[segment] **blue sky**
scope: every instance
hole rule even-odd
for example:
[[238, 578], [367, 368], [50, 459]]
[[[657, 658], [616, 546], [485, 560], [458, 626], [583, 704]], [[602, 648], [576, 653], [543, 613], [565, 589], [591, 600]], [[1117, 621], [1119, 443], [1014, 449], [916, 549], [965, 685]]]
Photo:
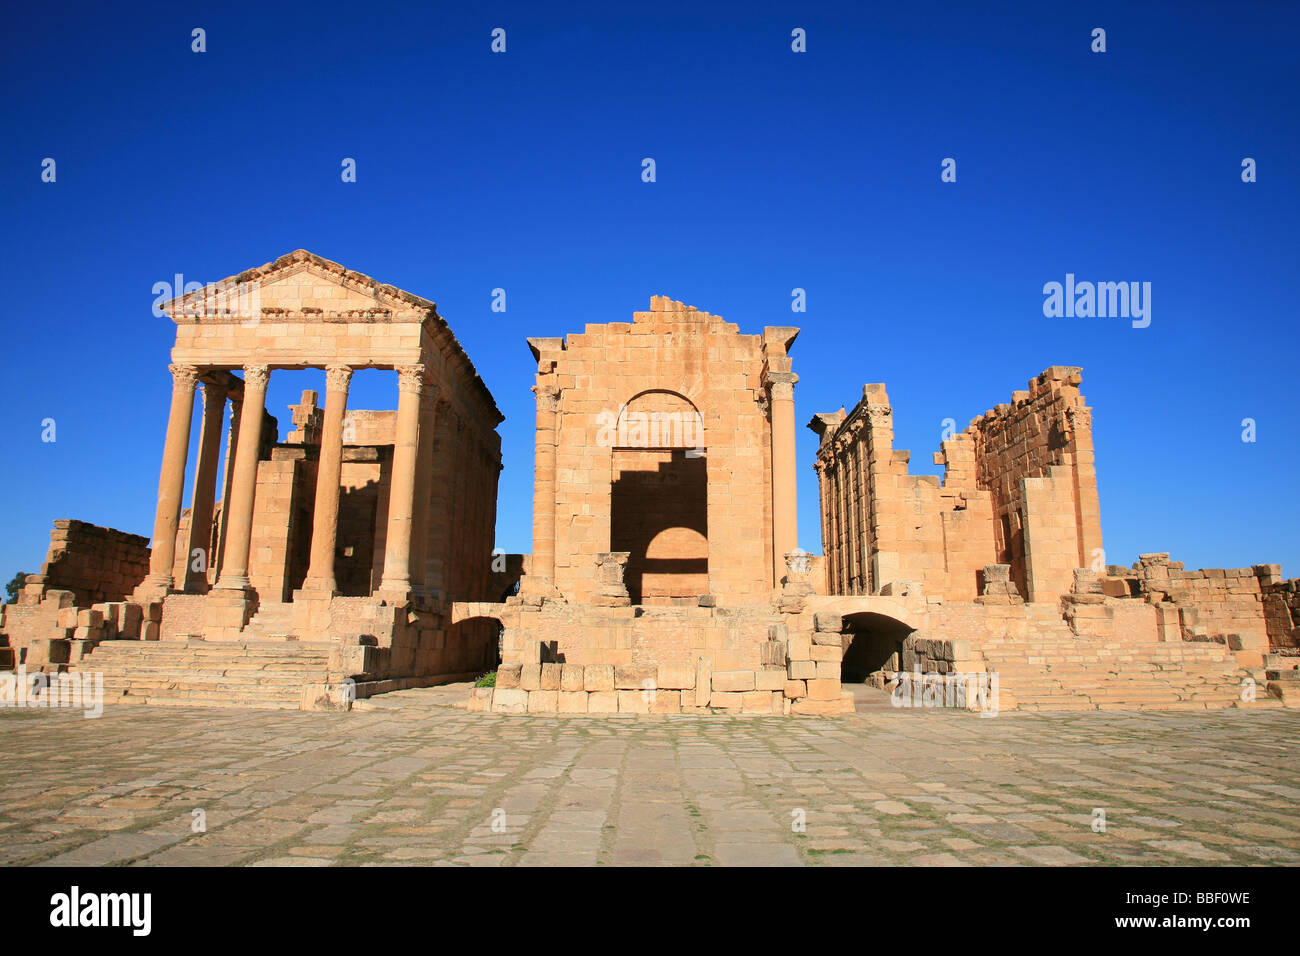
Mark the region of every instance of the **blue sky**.
[[[212, 282], [301, 247], [437, 302], [505, 413], [497, 543], [510, 552], [530, 548], [534, 369], [523, 338], [580, 332], [586, 322], [626, 321], [656, 293], [683, 300], [759, 333], [764, 325], [797, 325], [800, 544], [820, 552], [810, 416], [855, 403], [865, 382], [886, 382], [895, 409], [896, 447], [911, 449], [913, 473], [930, 473], [945, 417], [963, 426], [1051, 364], [1080, 365], [1094, 418], [1106, 558], [1127, 565], [1142, 551], [1167, 550], [1193, 568], [1277, 562], [1300, 574], [1295, 475], [1300, 472], [1295, 382], [1300, 8], [1291, 3], [941, 4], [472, 4], [174, 4], [11, 9], [3, 36], [2, 246], [3, 454], [0, 458], [0, 577], [39, 570], [53, 518], [72, 517], [149, 534], [169, 397], [170, 321], [152, 316], [153, 284], [175, 275]], [[1044, 317], [1042, 286], [1072, 272], [1081, 280], [1151, 282], [1151, 327], [1116, 319]], [[301, 388], [323, 388], [323, 373], [274, 373], [268, 403], [284, 434]], [[369, 372], [353, 381], [352, 407], [396, 407], [393, 377]], [[1092, 28], [1107, 30], [1107, 53], [1090, 52]], [[944, 157], [957, 159], [957, 183], [939, 181]], [[1258, 182], [1241, 182], [1242, 158], [1257, 160]], [[807, 290], [807, 313], [791, 314], [793, 288]], [[207, 53], [191, 53], [192, 28], [206, 29]], [[493, 28], [506, 29], [507, 53], [489, 51]], [[357, 160], [357, 183], [341, 182], [342, 158]], [[807, 30], [807, 53], [791, 52], [793, 28]], [[641, 182], [642, 158], [656, 159], [657, 182]], [[507, 290], [508, 312], [490, 311], [495, 287]], [[43, 158], [57, 160], [57, 182], [41, 182]], [[1242, 418], [1256, 420], [1257, 441], [1242, 442]], [[57, 441], [41, 442], [44, 418], [56, 419]]]

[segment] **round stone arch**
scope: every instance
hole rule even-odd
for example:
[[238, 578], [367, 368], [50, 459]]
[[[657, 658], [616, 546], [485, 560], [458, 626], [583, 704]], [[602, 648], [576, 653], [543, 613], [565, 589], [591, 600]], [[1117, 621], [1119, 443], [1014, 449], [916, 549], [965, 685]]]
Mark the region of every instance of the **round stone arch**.
[[703, 415], [694, 402], [682, 393], [670, 389], [652, 388], [639, 391], [620, 406], [615, 424], [614, 448], [687, 448], [701, 451], [706, 447]]

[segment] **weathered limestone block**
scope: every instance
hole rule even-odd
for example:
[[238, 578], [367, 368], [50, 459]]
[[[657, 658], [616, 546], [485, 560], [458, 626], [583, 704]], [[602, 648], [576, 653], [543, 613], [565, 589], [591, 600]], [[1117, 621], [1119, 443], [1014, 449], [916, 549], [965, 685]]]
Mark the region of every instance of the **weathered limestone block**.
[[784, 696], [789, 699], [799, 699], [805, 697], [807, 694], [806, 682], [802, 680], [786, 680], [783, 689]]
[[672, 714], [681, 712], [682, 691], [658, 689], [650, 698], [650, 713], [661, 714]]
[[523, 665], [515, 663], [500, 664], [497, 671], [496, 687], [502, 689], [520, 689]]
[[103, 622], [103, 615], [101, 611], [93, 608], [78, 610], [76, 617], [76, 625], [80, 627], [98, 628], [102, 626]]
[[784, 669], [780, 671], [765, 670], [754, 673], [754, 689], [758, 691], [782, 691], [786, 682], [786, 676]]
[[793, 680], [804, 680], [816, 677], [816, 666], [815, 662], [809, 661], [791, 661], [787, 668], [788, 677]]
[[541, 689], [541, 664], [526, 664], [522, 666], [519, 688], [525, 691], [536, 691]]
[[[562, 665], [560, 688], [561, 692], [576, 692], [585, 691], [584, 676], [584, 669], [581, 665], [567, 664]], [[582, 712], [585, 712], [585, 701], [584, 703]]]
[[708, 706], [718, 710], [730, 710], [739, 711], [743, 703], [743, 692], [719, 692], [715, 691], [709, 696]]
[[[610, 690], [596, 691], [588, 694], [588, 713], [597, 714], [608, 714], [617, 713], [619, 708], [618, 691]], [[611, 689], [613, 678], [612, 669], [611, 667], [610, 679]]]
[[618, 713], [649, 714], [651, 693], [638, 690], [629, 690], [621, 689], [616, 691]]
[[615, 669], [613, 665], [594, 664], [584, 667], [584, 689], [589, 692], [598, 692], [602, 693], [613, 692], [615, 688]]
[[657, 670], [656, 682], [659, 689], [678, 690], [693, 690], [696, 686], [696, 669], [688, 666], [682, 666], [660, 665]]
[[819, 612], [814, 615], [814, 625], [815, 631], [839, 634], [843, 631], [843, 617], [840, 615], [823, 612]]
[[715, 671], [712, 676], [712, 688], [715, 694], [729, 692], [740, 692], [751, 691], [755, 689], [755, 671]]
[[589, 694], [584, 691], [570, 691], [560, 690], [558, 701], [558, 712], [564, 714], [583, 714], [588, 713], [588, 706]]
[[813, 700], [838, 700], [841, 690], [839, 678], [815, 678], [807, 682], [808, 697]]
[[529, 701], [529, 692], [522, 689], [507, 689], [497, 688], [492, 699], [492, 709], [494, 713], [517, 714], [527, 713]]
[[625, 570], [631, 552], [605, 552], [596, 554], [596, 589], [591, 598], [591, 605], [602, 607], [612, 607], [629, 606], [631, 602], [624, 579]]
[[702, 657], [697, 659], [695, 694], [695, 706], [700, 707], [709, 706], [712, 692], [712, 659]]
[[788, 649], [786, 641], [767, 640], [760, 647], [760, 657], [763, 668], [777, 670], [783, 669], [787, 658]]
[[1073, 581], [1071, 593], [1076, 595], [1087, 594], [1104, 594], [1101, 575], [1096, 571], [1086, 568], [1075, 568], [1073, 572]]
[[655, 686], [658, 668], [653, 664], [644, 664], [644, 663], [615, 667], [614, 687], [618, 690], [639, 690]]
[[528, 692], [527, 708], [530, 713], [557, 713], [559, 690], [536, 690]]
[[540, 668], [539, 689], [543, 691], [558, 691], [560, 688], [563, 665], [558, 663], [543, 663]]

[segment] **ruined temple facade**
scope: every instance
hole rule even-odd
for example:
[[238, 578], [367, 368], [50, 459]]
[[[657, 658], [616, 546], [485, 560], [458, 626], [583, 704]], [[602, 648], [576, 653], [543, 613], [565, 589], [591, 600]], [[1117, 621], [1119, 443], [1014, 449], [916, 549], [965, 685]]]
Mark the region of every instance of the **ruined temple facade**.
[[784, 572], [783, 554], [796, 548], [793, 372], [788, 352], [799, 330], [769, 327], [761, 334], [741, 334], [735, 324], [662, 297], [654, 297], [649, 311], [633, 313], [633, 321], [588, 325], [580, 335], [527, 340], [537, 363], [537, 426], [532, 569], [525, 586], [542, 594], [558, 594], [575, 603], [587, 603], [599, 588], [594, 555], [604, 552], [628, 552], [626, 579], [636, 604], [694, 603], [704, 593], [730, 605], [762, 601]]
[[1081, 392], [1081, 369], [1054, 365], [944, 442], [934, 459], [944, 476], [909, 475], [909, 452], [893, 448], [893, 411], [883, 384], [867, 384], [853, 410], [814, 415], [824, 556], [799, 551], [794, 520], [792, 328], [768, 328], [758, 336], [669, 298], [657, 297], [631, 321], [588, 326], [580, 335], [528, 340], [538, 367], [533, 556], [519, 596], [498, 604], [457, 604], [456, 619], [487, 617], [504, 626], [502, 661], [495, 688], [471, 691], [470, 709], [503, 713], [724, 712], [763, 714], [827, 714], [851, 711], [853, 683], [897, 686], [906, 675], [922, 673], [961, 684], [958, 706], [1013, 709], [1188, 708], [1276, 705], [1296, 679], [1297, 589], [1273, 564], [1237, 571], [1187, 572], [1166, 554], [1146, 554], [1130, 569], [1105, 564], [1089, 408]]
[[[76, 521], [56, 521], [46, 562], [14, 604], [0, 606], [0, 668], [102, 671], [109, 701], [335, 709], [384, 691], [471, 678], [496, 669], [495, 686], [470, 690], [469, 710], [507, 714], [701, 713], [825, 716], [853, 711], [856, 684], [896, 687], [925, 674], [960, 689], [950, 705], [982, 709], [1205, 708], [1294, 704], [1300, 684], [1300, 585], [1272, 565], [1194, 571], [1156, 551], [1125, 567], [1105, 563], [1091, 426], [1079, 368], [1052, 366], [940, 445], [941, 476], [909, 475], [909, 452], [893, 448], [893, 410], [883, 384], [867, 384], [854, 408], [813, 416], [823, 555], [798, 548], [793, 347], [799, 330], [778, 325], [749, 333], [718, 316], [657, 295], [646, 310], [562, 337], [527, 340], [537, 369], [532, 554], [503, 556], [493, 549], [502, 414], [433, 303], [301, 251], [166, 304], [177, 329], [152, 540]], [[324, 391], [303, 390], [284, 440], [265, 399], [272, 374], [323, 369]], [[363, 368], [391, 376], [395, 409], [350, 408], [352, 375]]]
[[985, 566], [1006, 564], [1019, 593], [1032, 602], [1055, 600], [1071, 590], [1074, 568], [1105, 568], [1089, 407], [1080, 392], [1081, 368], [1053, 366], [1029, 382], [1028, 388], [970, 422], [969, 428], [944, 440], [933, 462], [945, 467], [944, 477], [908, 475], [909, 452], [893, 448], [893, 411], [883, 384], [868, 384], [853, 411], [816, 415], [808, 425], [821, 439], [815, 467], [819, 478], [823, 539], [829, 590], [842, 594], [876, 594], [888, 583], [912, 582], [949, 600], [972, 601], [982, 593]]
[[[452, 625], [445, 612], [449, 601], [501, 596], [491, 568], [500, 464], [499, 409], [434, 304], [301, 250], [162, 305], [177, 327], [169, 369], [172, 385], [147, 573], [116, 604], [86, 611], [80, 635], [60, 627], [59, 613], [77, 606], [78, 595], [47, 579], [31, 582], [9, 629], [27, 633], [23, 656], [32, 663], [106, 662], [116, 653], [94, 652], [103, 637], [136, 636], [177, 643], [204, 642], [194, 653], [225, 653], [222, 664], [238, 663], [236, 645], [279, 641], [281, 664], [315, 675], [318, 691], [328, 699], [347, 680], [367, 691], [481, 672], [495, 662], [497, 630], [486, 621]], [[268, 383], [277, 370], [324, 370], [325, 405], [309, 390], [291, 410], [294, 428], [283, 443], [265, 404]], [[379, 369], [392, 375], [395, 410], [349, 409], [350, 380], [361, 369]], [[190, 445], [197, 443], [197, 464], [190, 482], [190, 508], [182, 510]], [[196, 399], [203, 403], [197, 436], [190, 433]], [[120, 621], [139, 621], [136, 635], [121, 635]], [[125, 613], [116, 605], [130, 603], [141, 610]]]

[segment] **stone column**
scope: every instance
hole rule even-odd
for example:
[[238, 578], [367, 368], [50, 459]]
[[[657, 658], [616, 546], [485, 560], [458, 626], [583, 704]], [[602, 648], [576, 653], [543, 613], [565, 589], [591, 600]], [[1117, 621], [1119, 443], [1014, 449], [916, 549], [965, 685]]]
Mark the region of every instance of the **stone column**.
[[222, 510], [218, 524], [216, 549], [211, 567], [213, 572], [210, 578], [214, 583], [217, 579], [222, 565], [227, 535], [233, 477], [233, 466], [235, 451], [237, 446], [242, 405], [242, 391], [230, 396], [230, 425], [227, 435], [226, 448], [222, 482]]
[[198, 373], [196, 367], [185, 365], [169, 365], [173, 379], [173, 388], [159, 483], [149, 573], [138, 591], [161, 597], [173, 587], [172, 575], [182, 500], [185, 468], [188, 454], [194, 394]]
[[332, 596], [337, 589], [335, 574], [335, 558], [337, 538], [343, 439], [343, 422], [346, 410], [352, 369], [345, 365], [326, 367], [326, 400], [317, 474], [309, 567], [302, 589]]
[[773, 586], [779, 586], [785, 570], [784, 555], [798, 548], [797, 528], [795, 418], [793, 389], [799, 377], [791, 372], [767, 372], [766, 381], [770, 394], [772, 475], [773, 555]]
[[221, 589], [243, 590], [249, 587], [248, 571], [254, 501], [269, 368], [264, 365], [249, 365], [244, 367], [244, 396], [239, 422], [238, 442], [236, 446], [230, 499], [223, 507], [228, 509], [227, 539], [223, 549], [222, 565], [216, 588]]
[[383, 575], [379, 590], [381, 597], [393, 603], [401, 603], [409, 600], [411, 589], [410, 561], [415, 483], [420, 421], [421, 394], [423, 390], [425, 369], [423, 364], [397, 367], [399, 379], [399, 400], [385, 548]]
[[[212, 520], [218, 460], [228, 385], [203, 381], [203, 413], [195, 478], [192, 495], [191, 519], [185, 563], [184, 590], [191, 593], [202, 593], [208, 590], [208, 570], [213, 561], [212, 548]], [[201, 550], [204, 557], [202, 570], [194, 570], [194, 550]]]
[[555, 591], [556, 501], [556, 467], [557, 445], [556, 422], [560, 389], [550, 385], [538, 385], [533, 388], [536, 398], [536, 436], [532, 552], [529, 574], [522, 580], [528, 594], [554, 595]]
[[410, 551], [411, 580], [412, 588], [417, 594], [426, 595], [430, 593], [429, 543], [430, 531], [430, 504], [433, 474], [433, 451], [439, 388], [437, 384], [427, 383], [421, 395], [419, 433], [417, 448], [412, 525], [412, 541]]

